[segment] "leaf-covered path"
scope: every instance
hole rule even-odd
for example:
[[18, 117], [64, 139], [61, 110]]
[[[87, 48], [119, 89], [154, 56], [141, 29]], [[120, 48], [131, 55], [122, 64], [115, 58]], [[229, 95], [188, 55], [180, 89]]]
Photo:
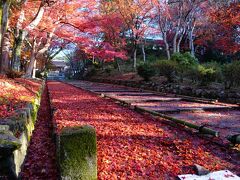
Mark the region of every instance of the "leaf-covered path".
[[57, 123], [57, 127], [59, 131], [66, 126], [71, 126], [89, 124], [94, 126], [97, 132], [98, 164], [98, 179], [174, 179], [179, 174], [193, 172], [193, 164], [199, 164], [211, 170], [229, 169], [236, 173], [240, 171], [238, 162], [239, 158], [226, 149], [209, 143], [209, 142], [189, 133], [168, 125], [159, 119], [155, 119], [150, 116], [139, 114], [127, 108], [117, 105], [113, 101], [101, 98], [91, 93], [60, 82], [48, 82], [49, 91], [52, 104], [56, 110], [53, 119]]
[[53, 129], [51, 118], [51, 111], [47, 91], [47, 87], [43, 93], [41, 101], [41, 105], [38, 113], [37, 120], [30, 144], [28, 149], [27, 156], [23, 165], [23, 170], [22, 168], [21, 176], [23, 180], [39, 180], [46, 179], [57, 180], [57, 169], [56, 162], [55, 145], [52, 137]]

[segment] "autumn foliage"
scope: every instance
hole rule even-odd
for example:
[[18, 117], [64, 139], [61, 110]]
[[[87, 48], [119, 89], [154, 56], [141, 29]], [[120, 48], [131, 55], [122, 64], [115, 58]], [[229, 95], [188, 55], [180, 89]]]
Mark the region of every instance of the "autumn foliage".
[[[136, 70], [138, 50], [141, 46], [144, 61], [146, 60], [145, 47], [145, 39], [151, 37], [161, 37], [165, 52], [168, 60], [173, 53], [189, 50], [193, 56], [196, 52], [210, 46], [215, 48], [226, 55], [232, 55], [239, 52], [239, 4], [237, 1], [223, 2], [200, 0], [194, 1], [159, 1], [153, 0], [149, 1], [145, 0], [134, 1], [130, 0], [122, 1], [117, 0], [113, 1], [97, 1], [93, 0], [89, 1], [84, 0], [62, 1], [57, 1], [23, 0], [10, 2], [5, 1], [1, 4], [2, 12], [12, 12], [1, 14], [2, 26], [1, 37], [2, 41], [1, 50], [1, 71], [4, 72], [8, 69], [25, 70], [28, 76], [32, 76], [35, 61], [42, 61], [40, 69], [42, 71], [46, 69], [45, 64], [50, 60], [51, 52], [55, 52], [60, 49], [64, 49], [67, 43], [72, 45], [69, 47], [76, 47], [82, 51], [87, 59], [103, 61], [114, 61], [118, 59], [124, 59], [133, 58], [133, 65]], [[9, 54], [9, 48], [13, 48], [12, 54]], [[55, 49], [55, 51], [50, 51], [50, 49]], [[21, 55], [24, 51], [26, 55]]]

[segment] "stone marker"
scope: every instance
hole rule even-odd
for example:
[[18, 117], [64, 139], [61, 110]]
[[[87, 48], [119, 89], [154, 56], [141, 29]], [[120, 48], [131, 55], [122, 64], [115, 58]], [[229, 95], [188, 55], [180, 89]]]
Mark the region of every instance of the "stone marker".
[[87, 126], [73, 127], [65, 127], [60, 133], [58, 140], [58, 158], [60, 169], [61, 179], [68, 179], [91, 180], [97, 180], [97, 155], [96, 134], [95, 129], [91, 126], [85, 125]]

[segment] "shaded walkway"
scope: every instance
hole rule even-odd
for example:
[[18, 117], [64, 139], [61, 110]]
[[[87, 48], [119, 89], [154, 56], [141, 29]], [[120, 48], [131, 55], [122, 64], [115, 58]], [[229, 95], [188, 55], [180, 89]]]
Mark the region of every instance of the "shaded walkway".
[[22, 168], [21, 176], [23, 180], [37, 180], [44, 179], [53, 180], [57, 179], [57, 171], [55, 149], [55, 145], [53, 141], [52, 134], [52, 126], [50, 106], [46, 88], [43, 93], [41, 101], [41, 105], [38, 113], [37, 120], [30, 144], [28, 149], [27, 156], [23, 165], [23, 170]]

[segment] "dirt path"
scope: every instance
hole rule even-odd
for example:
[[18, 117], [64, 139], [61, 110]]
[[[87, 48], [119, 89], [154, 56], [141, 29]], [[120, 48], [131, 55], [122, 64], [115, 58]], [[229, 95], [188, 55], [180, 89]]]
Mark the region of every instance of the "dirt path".
[[58, 130], [66, 126], [71, 126], [89, 124], [94, 126], [97, 132], [98, 160], [98, 179], [175, 179], [176, 175], [186, 173], [194, 173], [193, 168], [193, 164], [199, 164], [210, 170], [217, 170], [228, 169], [236, 173], [240, 172], [240, 156], [234, 152], [209, 143], [209, 142], [198, 137], [194, 134], [188, 133], [177, 128], [167, 125], [160, 120], [155, 119], [148, 115], [142, 115], [116, 104], [111, 100], [104, 99], [94, 94], [66, 84], [58, 82], [48, 82], [49, 91], [51, 100], [56, 110], [53, 119], [56, 121]]
[[23, 170], [22, 168], [21, 176], [23, 180], [41, 180], [45, 179], [49, 180], [53, 180], [57, 179], [57, 171], [55, 149], [55, 145], [53, 141], [52, 134], [52, 127], [51, 114], [49, 100], [47, 92], [47, 87], [43, 93], [41, 101], [41, 105], [38, 113], [37, 120], [30, 144], [28, 149], [27, 156], [23, 165]]

